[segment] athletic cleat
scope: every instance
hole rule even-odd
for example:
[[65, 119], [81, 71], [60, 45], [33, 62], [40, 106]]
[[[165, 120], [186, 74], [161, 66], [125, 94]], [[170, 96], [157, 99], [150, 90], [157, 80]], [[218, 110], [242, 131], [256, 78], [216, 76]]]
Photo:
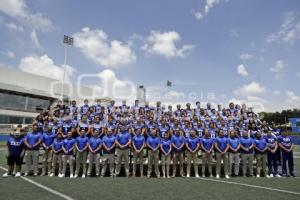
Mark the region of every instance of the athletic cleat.
[[19, 173], [18, 171], [15, 176], [16, 177], [20, 177], [21, 175], [20, 171]]
[[219, 179], [220, 177], [219, 173], [218, 175], [217, 173], [216, 178]]
[[225, 178], [228, 179], [230, 178], [229, 175], [225, 175]]

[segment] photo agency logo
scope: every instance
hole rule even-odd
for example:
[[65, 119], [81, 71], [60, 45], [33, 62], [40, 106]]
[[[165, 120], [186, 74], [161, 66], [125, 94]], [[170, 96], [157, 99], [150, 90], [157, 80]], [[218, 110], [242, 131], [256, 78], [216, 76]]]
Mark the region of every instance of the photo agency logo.
[[69, 82], [65, 82], [62, 88], [62, 81], [53, 82], [50, 86], [50, 92], [51, 96], [61, 99], [63, 98], [74, 99], [81, 101], [85, 99], [94, 100], [104, 98], [109, 98], [119, 102], [125, 100], [129, 103], [133, 103], [137, 99], [141, 100], [141, 96], [145, 96], [145, 102], [141, 102], [141, 104], [148, 102], [154, 106], [159, 100], [165, 107], [170, 105], [174, 108], [179, 104], [184, 107], [188, 103], [190, 103], [192, 108], [197, 108], [196, 102], [200, 101], [200, 108], [206, 108], [209, 103], [211, 108], [218, 109], [219, 107], [226, 108], [230, 102], [241, 105], [245, 104], [249, 108], [256, 112], [260, 112], [265, 111], [264, 102], [260, 101], [260, 99], [249, 99], [241, 100], [233, 98], [229, 98], [227, 99], [219, 97], [214, 91], [180, 92], [170, 87], [163, 87], [161, 82], [151, 84], [155, 86], [150, 86], [145, 88], [145, 94], [140, 96], [137, 91], [139, 86], [130, 81], [121, 81], [109, 76], [105, 77], [99, 77], [99, 74], [83, 74], [79, 75], [75, 84]]

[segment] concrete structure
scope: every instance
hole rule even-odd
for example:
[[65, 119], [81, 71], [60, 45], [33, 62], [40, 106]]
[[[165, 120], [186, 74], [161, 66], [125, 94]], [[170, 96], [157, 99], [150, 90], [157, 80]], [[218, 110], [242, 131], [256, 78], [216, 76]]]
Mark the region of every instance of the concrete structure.
[[[61, 89], [62, 85], [60, 80], [57, 80], [12, 69], [4, 67], [0, 67], [0, 124], [6, 124], [31, 123], [33, 117], [43, 110], [48, 108], [55, 100], [61, 98]], [[84, 99], [94, 100], [96, 97], [92, 88], [85, 86], [80, 86], [69, 83], [64, 83], [64, 98], [74, 99], [80, 102]]]
[[141, 86], [138, 86], [137, 91], [137, 100], [139, 100], [140, 104], [143, 104], [141, 105], [145, 104], [146, 100], [146, 89], [143, 85], [139, 85]]

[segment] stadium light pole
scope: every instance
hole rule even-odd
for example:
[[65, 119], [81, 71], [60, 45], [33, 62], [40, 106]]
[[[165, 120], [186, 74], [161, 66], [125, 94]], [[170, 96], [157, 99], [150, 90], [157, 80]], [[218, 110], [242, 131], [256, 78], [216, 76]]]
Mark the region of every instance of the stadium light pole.
[[72, 37], [65, 35], [64, 36], [63, 40], [64, 48], [64, 57], [63, 74], [62, 80], [61, 95], [61, 99], [63, 102], [64, 96], [64, 90], [65, 76], [66, 72], [67, 58], [67, 48], [68, 46], [72, 46], [73, 45], [73, 41], [74, 41], [73, 37]]

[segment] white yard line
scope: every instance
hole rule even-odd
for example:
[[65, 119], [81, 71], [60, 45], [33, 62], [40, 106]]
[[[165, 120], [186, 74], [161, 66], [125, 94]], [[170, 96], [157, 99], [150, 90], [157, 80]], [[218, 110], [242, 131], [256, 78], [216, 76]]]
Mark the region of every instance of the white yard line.
[[239, 185], [242, 186], [254, 188], [267, 190], [271, 191], [275, 191], [283, 193], [291, 194], [296, 195], [300, 195], [300, 192], [297, 192], [285, 190], [279, 189], [268, 187], [261, 186], [248, 184], [236, 182], [233, 182], [221, 180], [216, 179], [204, 178], [198, 178], [204, 181], [209, 181], [223, 183], [235, 185]]
[[[37, 182], [25, 177], [22, 177], [20, 178], [36, 186], [49, 192], [66, 200], [76, 200], [71, 197], [57, 191], [48, 187]], [[2, 170], [7, 171], [7, 169], [3, 167], [0, 167]]]

